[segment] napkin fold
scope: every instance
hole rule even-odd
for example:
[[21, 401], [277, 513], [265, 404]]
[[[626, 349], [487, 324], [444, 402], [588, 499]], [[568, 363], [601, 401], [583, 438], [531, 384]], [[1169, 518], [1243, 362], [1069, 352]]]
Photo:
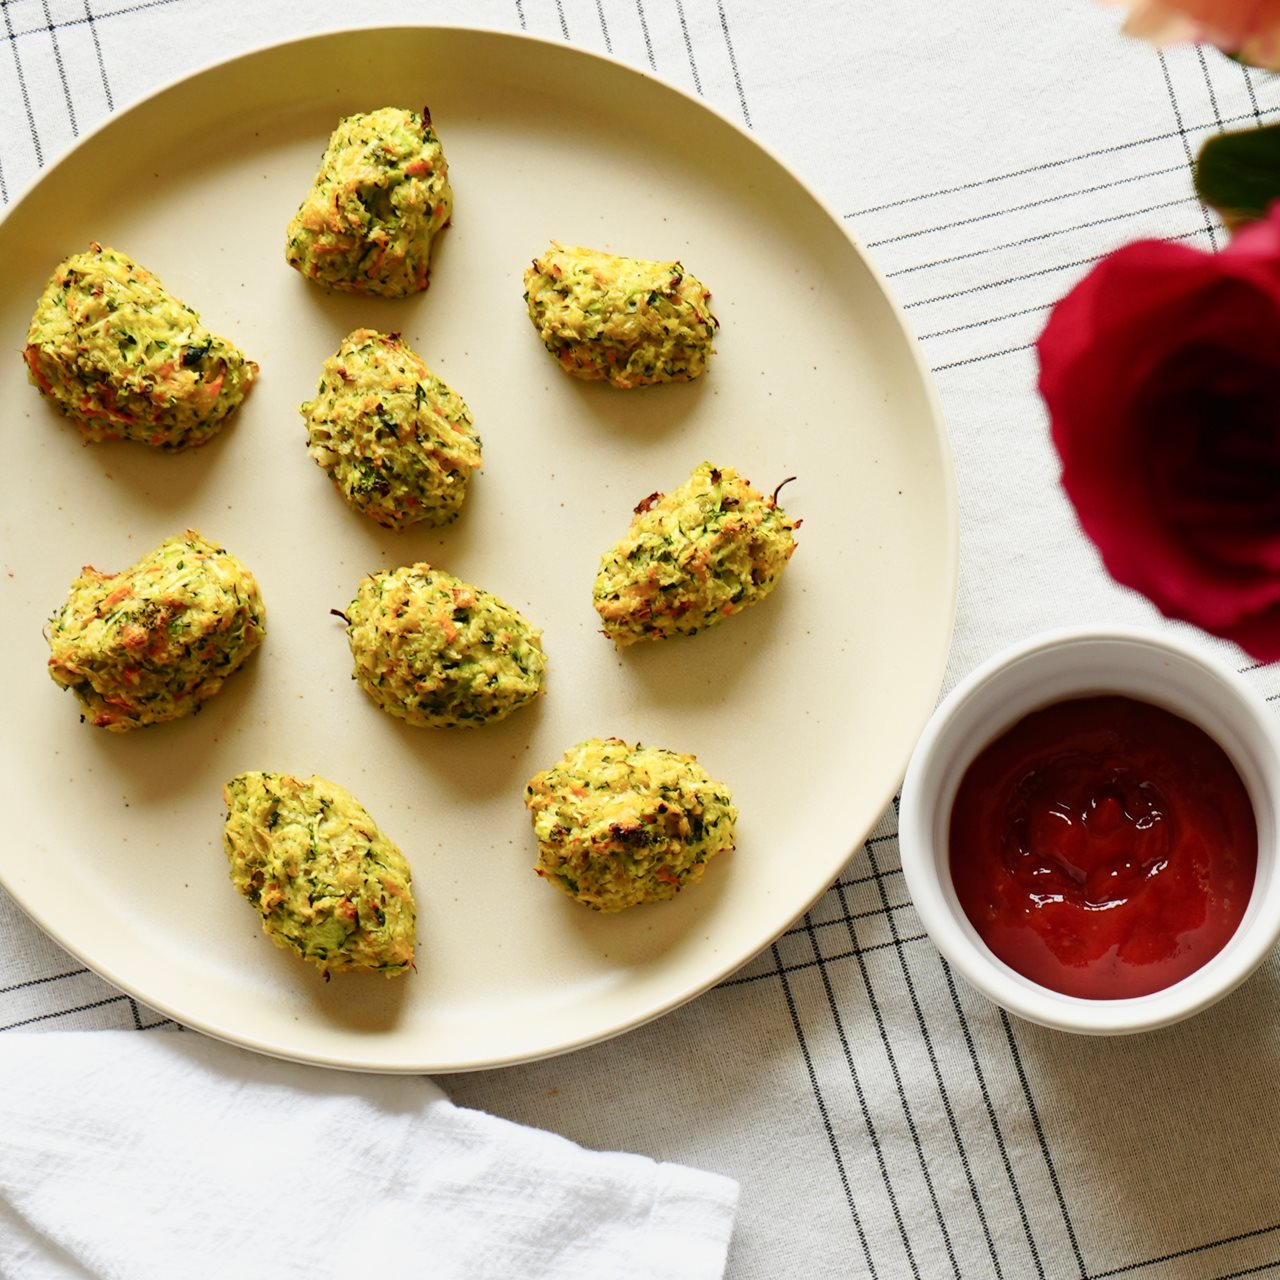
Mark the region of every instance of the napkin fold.
[[0, 1275], [33, 1280], [200, 1277], [239, 1280], [376, 1275], [382, 1280], [578, 1280], [710, 1280], [723, 1274], [739, 1188], [728, 1178], [629, 1154], [590, 1152], [561, 1137], [455, 1106], [424, 1077], [382, 1076], [323, 1070], [262, 1057], [200, 1035], [123, 1032], [8, 1034], [0, 1038]]

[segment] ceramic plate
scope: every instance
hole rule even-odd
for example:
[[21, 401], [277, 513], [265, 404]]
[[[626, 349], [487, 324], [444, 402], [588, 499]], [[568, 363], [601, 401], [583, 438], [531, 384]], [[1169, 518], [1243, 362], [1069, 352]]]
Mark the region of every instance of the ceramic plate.
[[[568, 47], [492, 32], [415, 27], [322, 35], [255, 53], [194, 75], [115, 118], [50, 169], [0, 223], [0, 429], [7, 472], [1, 555], [3, 884], [41, 925], [97, 972], [183, 1023], [263, 1052], [329, 1065], [391, 1071], [449, 1071], [514, 1063], [579, 1047], [648, 1021], [705, 990], [771, 941], [830, 884], [889, 801], [940, 685], [953, 619], [958, 538], [952, 467], [929, 377], [882, 282], [834, 217], [776, 158], [707, 107], [639, 72]], [[32, 307], [55, 264], [95, 240], [132, 255], [261, 365], [261, 380], [229, 427], [205, 449], [168, 457], [125, 442], [87, 447], [27, 382], [19, 355]], [[264, 648], [197, 717], [121, 736], [80, 724], [77, 703], [48, 680], [42, 627], [83, 564], [114, 572], [188, 526], [225, 545], [257, 574], [270, 615]], [[264, 937], [256, 914], [231, 888], [221, 847], [221, 783], [247, 768], [325, 776], [352, 789], [410, 858], [419, 908], [417, 972], [395, 981], [349, 974], [329, 983]], [[738, 847], [677, 901], [608, 917], [588, 911], [537, 878], [522, 786], [579, 739], [612, 735], [692, 753], [732, 790], [740, 811]], [[460, 521], [447, 529], [387, 533], [348, 509], [307, 454], [298, 408], [345, 333], [361, 325], [399, 332], [470, 404], [486, 453]], [[536, 705], [482, 731], [414, 730], [378, 711], [353, 683], [340, 609], [365, 573], [424, 559], [497, 593], [544, 629], [549, 691]], [[595, 566], [647, 493], [676, 487], [702, 459], [734, 466], [766, 492], [790, 475], [784, 507], [805, 523], [784, 580], [765, 603], [695, 638], [613, 651], [590, 605]], [[457, 204], [425, 293], [405, 301], [329, 296], [285, 266], [284, 231], [339, 116], [384, 105], [429, 106], [449, 160]], [[540, 345], [522, 303], [522, 269], [553, 239], [654, 259], [678, 258], [710, 287], [721, 328], [709, 375], [695, 383], [624, 392], [567, 378]]]

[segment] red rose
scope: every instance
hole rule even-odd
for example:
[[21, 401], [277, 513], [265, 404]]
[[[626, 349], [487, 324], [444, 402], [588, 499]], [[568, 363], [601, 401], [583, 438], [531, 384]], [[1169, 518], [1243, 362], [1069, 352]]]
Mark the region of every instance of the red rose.
[[1039, 340], [1040, 390], [1050, 412], [1053, 439], [1063, 462], [1062, 482], [1086, 534], [1095, 542], [1113, 579], [1143, 593], [1165, 613], [1234, 641], [1262, 661], [1280, 660], [1280, 202], [1267, 220], [1250, 226], [1216, 256], [1169, 242], [1141, 241], [1105, 257], [1055, 308]]

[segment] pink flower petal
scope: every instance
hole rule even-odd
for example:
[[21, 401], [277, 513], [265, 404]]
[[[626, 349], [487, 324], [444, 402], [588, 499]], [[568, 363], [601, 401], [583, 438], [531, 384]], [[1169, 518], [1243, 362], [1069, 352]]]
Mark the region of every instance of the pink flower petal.
[[[1124, 31], [1160, 44], [1195, 41], [1212, 44], [1257, 66], [1280, 70], [1280, 0], [1132, 0]], [[1102, 0], [1109, 4], [1125, 3], [1125, 0]]]

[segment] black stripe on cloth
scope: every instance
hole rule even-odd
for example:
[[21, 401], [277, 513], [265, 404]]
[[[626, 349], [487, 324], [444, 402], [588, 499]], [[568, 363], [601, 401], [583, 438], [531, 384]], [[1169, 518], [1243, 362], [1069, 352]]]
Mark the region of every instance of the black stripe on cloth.
[[1280, 1223], [1238, 1234], [1123, 1266], [1105, 1271], [1093, 1273], [1088, 1280], [1110, 1280], [1110, 1278], [1131, 1273], [1137, 1270], [1205, 1252], [1221, 1247], [1260, 1237], [1280, 1231]]
[[89, 0], [84, 0], [85, 19], [88, 23], [108, 111], [114, 112], [114, 103], [101, 45], [94, 16], [91, 10]]
[[923, 341], [996, 323], [1049, 309], [1057, 304], [1060, 299], [1054, 301], [1025, 308], [980, 320], [973, 321], [939, 330], [917, 335], [919, 341]]
[[1089, 1280], [1088, 1274], [1051, 1154], [1009, 1018], [1005, 1010], [1000, 1007], [999, 1014], [1026, 1103], [1064, 1223], [1070, 1245], [1078, 1267], [1080, 1280]]
[[[1003, 1273], [989, 1227], [987, 1216], [973, 1174], [968, 1154], [964, 1144], [933, 1044], [927, 1021], [922, 1010], [905, 954], [899, 946], [896, 952], [912, 1008], [928, 1058], [952, 1136], [997, 1279], [1003, 1280]], [[892, 937], [897, 940], [898, 930], [883, 883], [878, 881], [877, 886]], [[874, 849], [867, 846], [867, 856], [873, 867], [877, 866]], [[839, 891], [843, 905], [844, 899], [843, 891]], [[956, 1265], [957, 1278], [961, 1275]]]
[[[849, 921], [847, 927], [862, 981], [888, 1063], [900, 1104], [917, 1157], [922, 1175], [953, 1271], [958, 1277], [959, 1273], [950, 1239], [936, 1194], [891, 1041], [886, 1029], [882, 1012], [865, 960], [866, 950], [860, 948], [853, 923]], [[886, 1167], [884, 1173], [886, 1185], [895, 1208], [895, 1214], [914, 1276], [920, 1277], [905, 1226], [897, 1209], [892, 1187]], [[900, 945], [899, 939], [892, 939], [886, 946]], [[841, 957], [828, 957], [828, 962]]]
[[3, 5], [6, 33], [9, 40], [20, 92], [38, 167], [43, 169], [44, 163], [42, 147], [35, 121], [25, 75], [14, 34], [10, 12], [8, 6]]
[[128, 1000], [131, 1010], [136, 1030], [142, 1030], [143, 1026], [138, 1005], [136, 999], [130, 996]]
[[[889, 1173], [870, 1107], [867, 1101], [833, 993], [829, 973], [817, 943], [816, 936], [810, 933], [810, 943], [820, 974], [858, 1103], [860, 1112], [888, 1198], [890, 1208], [914, 1276], [919, 1277], [905, 1225]], [[865, 1254], [869, 1268], [875, 1269], [863, 1236]]]
[[[855, 946], [848, 950], [825, 956], [823, 962], [828, 964], [855, 957], [859, 957], [884, 949], [927, 940], [929, 935], [921, 933], [894, 940], [863, 946]], [[728, 987], [752, 983], [775, 977], [780, 973], [792, 973], [815, 967], [819, 962], [815, 960], [797, 962], [781, 966], [778, 972], [771, 971], [764, 973], [726, 979], [717, 985], [720, 987]]]
[[[783, 936], [796, 936], [804, 932], [837, 926], [862, 919], [877, 917], [885, 917], [888, 913], [910, 909], [912, 904], [908, 902], [898, 903], [851, 914], [849, 913], [843, 890], [845, 886], [837, 882], [836, 886], [844, 910], [840, 916], [832, 919], [827, 919], [810, 924], [806, 915], [806, 922], [788, 929]], [[883, 886], [881, 892], [883, 897]]]
[[73, 101], [55, 25], [50, 10], [48, 0], [43, 0], [43, 9], [46, 20], [46, 29], [49, 34], [56, 67], [64, 98], [73, 137], [80, 136]]
[[[862, 847], [873, 846], [898, 841], [898, 832], [894, 831], [880, 835], [868, 837], [863, 843]], [[862, 883], [877, 879], [882, 875], [889, 876], [900, 873], [900, 868], [891, 868], [881, 872], [874, 872], [870, 875], [854, 880], [845, 881], [846, 886], [856, 883]], [[851, 860], [856, 861], [861, 861], [860, 856], [856, 856]], [[860, 855], [861, 849], [857, 852]]]
[[1035, 342], [1029, 342], [1017, 346], [977, 355], [945, 363], [932, 366], [932, 371], [935, 373], [954, 368], [977, 363], [1031, 349], [1035, 346]]
[[[854, 1088], [867, 1132], [883, 1173], [884, 1165], [878, 1137], [853, 1059], [851, 1049], [831, 983], [830, 976], [818, 946], [816, 936], [810, 926], [809, 933], [809, 942], [819, 969], [824, 991]], [[870, 1250], [857, 1213], [851, 1190], [847, 1194], [868, 1268], [875, 1269]], [[897, 1207], [890, 1188], [891, 1204], [896, 1215]], [[811, 924], [806, 913], [806, 923]]]
[[868, 838], [863, 845], [875, 845], [898, 840], [898, 832], [893, 832]]
[[[1157, 54], [1177, 127], [1176, 132], [1181, 139], [1189, 171], [1194, 169], [1194, 160], [1186, 130], [1183, 125], [1182, 114], [1173, 85], [1166, 58], [1162, 50], [1156, 49]], [[1217, 251], [1217, 238], [1208, 209], [1202, 203], [1201, 208], [1210, 239], [1211, 249]], [[1219, 128], [1223, 123], [1219, 120]]]
[[876, 1271], [857, 1209], [839, 1145], [821, 1089], [790, 984], [787, 980], [779, 949], [776, 943], [771, 948], [777, 970], [766, 976], [779, 978], [795, 1035], [801, 1050], [821, 1121], [833, 1154], [841, 1184], [862, 1248], [871, 1280], [876, 1280]]
[[[1090, 265], [1107, 256], [1107, 250], [1085, 258], [1038, 269], [1010, 277], [983, 282], [979, 284], [903, 304], [903, 310], [925, 306], [977, 292], [981, 292], [1032, 279], [1057, 272]], [[1204, 233], [1202, 228], [1197, 231], [1169, 239], [1186, 239], [1193, 235]]]
[[642, 0], [636, 0], [636, 8], [641, 28], [647, 59], [652, 70], [657, 71], [657, 66], [652, 43]]
[[[939, 188], [856, 210], [843, 216], [852, 218], [942, 196], [982, 187], [995, 183], [1086, 160], [1164, 141], [1181, 136], [1198, 128], [1209, 128], [1207, 124], [1188, 129], [1181, 128], [1124, 143], [1114, 144], [1073, 155], [945, 188]], [[1224, 125], [1252, 119], [1252, 114], [1248, 112], [1223, 119]], [[1280, 113], [1280, 107], [1264, 109], [1263, 115]]]
[[1213, 82], [1202, 46], [1198, 43], [1193, 46], [1205, 84], [1217, 131], [1220, 133], [1224, 131], [1224, 126], [1218, 104]]
[[[1047, 310], [1057, 305], [1061, 298], [1051, 301], [981, 319], [918, 334], [917, 339], [922, 342]], [[1035, 345], [1035, 341], [932, 366], [934, 372], [978, 362], [1028, 349]], [[1208, 233], [1206, 228], [1197, 228], [1195, 231], [1174, 237], [1161, 237], [1170, 241], [1181, 241]], [[1016, 277], [1000, 283], [1011, 283], [1028, 277]], [[925, 305], [925, 302], [905, 304], [909, 306]], [[1100, 259], [1088, 259], [1084, 262], [1095, 261]], [[1077, 266], [1082, 263], [1074, 263], [1068, 265]], [[936, 301], [942, 299], [931, 299], [926, 301]], [[948, 298], [956, 295], [943, 295]], [[1250, 671], [1257, 668], [1244, 668]]]
[[1045, 1280], [1045, 1274], [1018, 1182], [1014, 1172], [970, 1028], [962, 1007], [951, 969], [945, 957], [939, 956], [951, 999], [959, 1020], [966, 1045], [1005, 1172], [1008, 1179], [1025, 1237], [1040, 1280]]
[[514, 0], [517, 17], [521, 30], [527, 30], [527, 23], [523, 8], [522, 0]]
[[1255, 124], [1262, 125], [1262, 117], [1251, 76], [1249, 67], [1243, 64], [1237, 64], [1242, 74], [1248, 92]]
[[886, 277], [894, 277], [949, 264], [1070, 234], [1087, 229], [1196, 201], [1197, 196], [1190, 194], [1137, 209], [1128, 210], [1015, 240], [996, 244], [928, 262], [913, 265], [886, 272]]
[[[838, 883], [842, 884], [847, 888], [902, 875], [902, 867], [898, 866], [847, 879], [838, 879]], [[898, 838], [898, 832], [892, 832], [887, 834], [871, 837], [863, 842], [864, 847], [873, 846], [892, 841], [896, 842]]]
[[703, 91], [697, 67], [691, 38], [683, 5], [682, 0], [674, 0], [695, 89], [699, 97], [703, 96]]
[[562, 0], [556, 0], [556, 7], [563, 40], [568, 41], [571, 39]]
[[[1185, 164], [1180, 163], [1174, 165], [1055, 194], [1019, 204], [1005, 206], [979, 214], [866, 242], [867, 248], [874, 248], [904, 240], [972, 224], [1013, 213], [1027, 210], [1082, 195], [1091, 194], [1128, 183], [1185, 171]], [[845, 214], [846, 218], [854, 215]]]
[[126, 995], [120, 994], [66, 1009], [34, 1016], [15, 1022], [0, 1026], [0, 1033], [41, 1022], [117, 1003], [128, 999]]
[[1243, 1270], [1239, 1270], [1216, 1277], [1215, 1280], [1240, 1280], [1244, 1277], [1258, 1275], [1268, 1271], [1272, 1271], [1280, 1266], [1280, 1259]]
[[[988, 281], [961, 289], [904, 304], [904, 310], [922, 306], [996, 288], [1053, 273], [1095, 263], [1111, 251], [1105, 251], [1085, 258], [993, 281]], [[1201, 227], [1186, 233], [1161, 237], [1164, 241], [1175, 242], [1190, 239], [1208, 232], [1212, 240], [1213, 232], [1212, 227]]]
[[0, 168], [0, 203], [7, 204], [9, 200], [7, 185], [4, 177], [2, 165]]
[[23, 989], [89, 973], [88, 968], [83, 967], [44, 977], [29, 979], [0, 989], [0, 995]]
[[603, 0], [596, 0], [596, 7], [606, 51], [612, 55], [612, 45], [603, 7]]
[[873, 874], [856, 877], [846, 880], [837, 881], [847, 888], [869, 883], [883, 879], [902, 875], [901, 867], [891, 867], [877, 874]]
[[[138, 2], [105, 11], [99, 11], [90, 16], [65, 18], [51, 24], [54, 30], [60, 30], [88, 24], [110, 18], [127, 15], [176, 3], [183, 3], [187, 0], [138, 0]], [[46, 31], [49, 26], [44, 25], [26, 30], [15, 31], [11, 28], [0, 35], [0, 41], [12, 41]], [[8, 8], [1, 3], [0, 8]]]
[[724, 39], [740, 107], [746, 127], [750, 129], [753, 127], [745, 96], [743, 84], [736, 58], [727, 17], [722, 0], [717, 0], [717, 9], [721, 28]]

